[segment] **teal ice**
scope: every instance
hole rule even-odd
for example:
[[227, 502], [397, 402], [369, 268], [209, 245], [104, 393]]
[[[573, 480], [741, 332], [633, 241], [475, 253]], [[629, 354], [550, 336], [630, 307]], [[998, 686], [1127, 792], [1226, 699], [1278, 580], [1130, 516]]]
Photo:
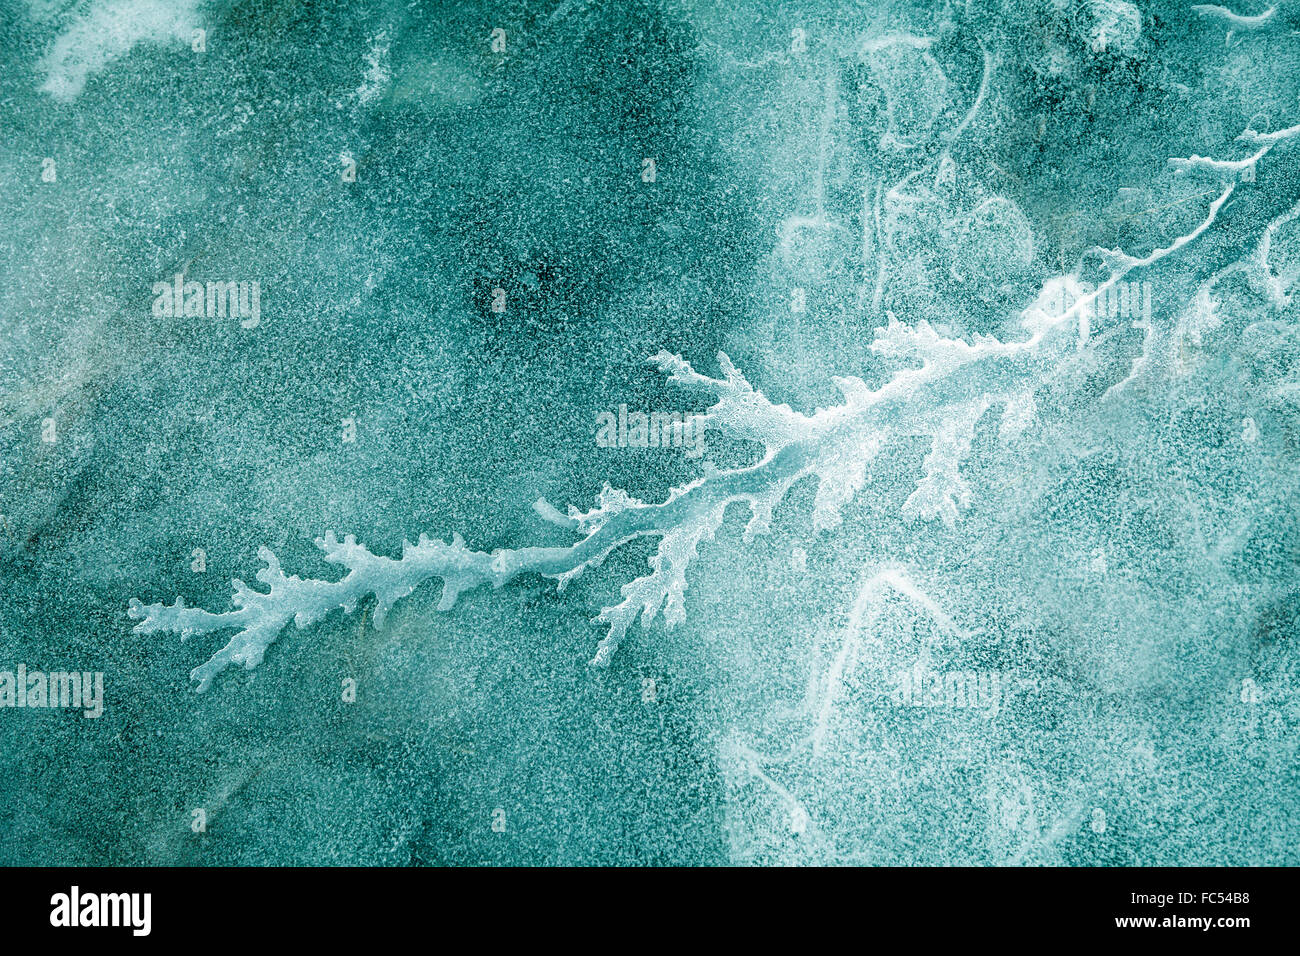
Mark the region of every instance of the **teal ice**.
[[[0, 36], [0, 862], [55, 864], [846, 864], [1110, 865], [1299, 863], [1297, 623], [1300, 619], [1300, 4], [1268, 1], [974, 0], [964, 3], [685, 0], [345, 3], [280, 0], [2, 0]], [[103, 675], [103, 714], [62, 705], [54, 672]]]

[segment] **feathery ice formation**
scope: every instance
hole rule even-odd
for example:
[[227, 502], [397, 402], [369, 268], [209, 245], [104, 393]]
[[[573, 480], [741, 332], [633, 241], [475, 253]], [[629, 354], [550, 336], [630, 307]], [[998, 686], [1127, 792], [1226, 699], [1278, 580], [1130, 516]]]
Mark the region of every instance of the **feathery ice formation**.
[[[191, 675], [203, 692], [225, 668], [238, 664], [252, 670], [290, 622], [304, 629], [337, 608], [349, 614], [372, 595], [375, 599], [374, 622], [378, 627], [393, 604], [435, 577], [443, 584], [438, 610], [450, 610], [461, 593], [489, 583], [495, 589], [527, 573], [555, 579], [559, 590], [620, 547], [639, 537], [659, 537], [649, 573], [622, 586], [620, 602], [604, 608], [595, 619], [608, 627], [591, 663], [605, 667], [639, 614], [646, 626], [661, 612], [669, 628], [685, 619], [686, 572], [701, 542], [714, 536], [731, 504], [743, 501], [750, 510], [744, 540], [768, 529], [773, 511], [799, 480], [816, 478], [813, 531], [836, 527], [842, 510], [866, 484], [868, 466], [892, 440], [923, 437], [931, 442], [917, 486], [901, 506], [905, 516], [954, 524], [973, 493], [960, 471], [982, 415], [1001, 406], [1000, 438], [1010, 442], [1034, 420], [1036, 390], [1088, 340], [1090, 306], [1132, 271], [1148, 267], [1188, 245], [1211, 227], [1242, 173], [1279, 144], [1300, 137], [1300, 125], [1263, 135], [1249, 130], [1239, 140], [1259, 148], [1244, 160], [1174, 159], [1169, 163], [1179, 173], [1208, 173], [1225, 185], [1195, 229], [1141, 258], [1117, 249], [1088, 250], [1111, 275], [1086, 294], [1078, 279], [1082, 265], [1045, 283], [1034, 303], [1022, 313], [1023, 339], [1011, 341], [977, 335], [971, 342], [942, 336], [924, 319], [911, 326], [894, 318], [876, 331], [871, 350], [896, 367], [888, 381], [874, 390], [857, 377], [836, 378], [844, 402], [807, 415], [771, 402], [720, 352], [721, 379], [700, 374], [682, 357], [662, 351], [650, 359], [674, 383], [713, 398], [714, 404], [689, 424], [763, 446], [762, 458], [750, 466], [721, 470], [706, 460], [701, 477], [672, 490], [662, 503], [644, 502], [606, 484], [590, 512], [571, 506], [565, 516], [541, 498], [533, 506], [542, 519], [572, 530], [579, 538], [570, 546], [472, 551], [457, 533], [449, 543], [421, 536], [417, 544], [405, 542], [399, 559], [373, 553], [349, 535], [341, 541], [331, 532], [316, 541], [326, 560], [347, 570], [337, 582], [286, 575], [272, 551], [260, 549], [262, 592], [234, 579], [234, 610], [215, 612], [187, 607], [181, 597], [173, 605], [129, 603], [138, 634], [168, 631], [187, 636], [236, 629], [234, 637]], [[1277, 229], [1300, 212], [1299, 205], [1268, 224], [1251, 259], [1240, 264], [1277, 308], [1287, 301], [1268, 263], [1269, 243]], [[1160, 333], [1152, 329], [1142, 355], [1118, 389], [1150, 364], [1147, 352]], [[1061, 300], [1074, 303], [1062, 312], [1054, 307]]]

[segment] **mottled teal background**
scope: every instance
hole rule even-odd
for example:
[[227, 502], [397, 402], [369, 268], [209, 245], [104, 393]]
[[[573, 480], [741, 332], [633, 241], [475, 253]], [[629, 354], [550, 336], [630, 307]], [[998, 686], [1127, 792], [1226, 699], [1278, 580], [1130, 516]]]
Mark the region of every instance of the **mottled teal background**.
[[[719, 348], [770, 398], [806, 412], [838, 400], [831, 376], [884, 380], [869, 342], [889, 313], [957, 336], [1008, 335], [1040, 286], [1098, 243], [1143, 255], [1202, 222], [1216, 183], [1170, 173], [1168, 157], [1247, 155], [1235, 136], [1300, 123], [1300, 7], [1284, 0], [1264, 27], [1246, 31], [1180, 2], [973, 0], [967, 3], [441, 2], [0, 2], [0, 666], [104, 671], [106, 714], [0, 710], [0, 862], [54, 864], [690, 864], [804, 862], [1128, 865], [1298, 863], [1297, 652], [1300, 581], [1297, 304], [1275, 309], [1240, 275], [1215, 287], [1218, 326], [1187, 347], [1180, 367], [1106, 398], [1142, 350], [1143, 332], [1124, 322], [1040, 399], [1040, 423], [1010, 452], [982, 424], [965, 469], [974, 500], [953, 529], [900, 516], [927, 448], [914, 441], [884, 454], [837, 530], [813, 533], [810, 487], [796, 487], [765, 537], [744, 545], [737, 512], [691, 567], [685, 625], [635, 630], [607, 672], [586, 666], [602, 630], [589, 619], [643, 568], [650, 544], [633, 543], [559, 595], [541, 579], [466, 595], [450, 614], [436, 614], [437, 586], [406, 599], [377, 632], [367, 610], [282, 636], [256, 671], [229, 671], [203, 696], [186, 678], [223, 640], [132, 634], [129, 598], [227, 608], [230, 577], [251, 579], [263, 544], [295, 572], [329, 576], [311, 540], [330, 528], [393, 555], [404, 537], [460, 533], [477, 549], [569, 541], [530, 510], [535, 498], [587, 506], [604, 481], [651, 501], [701, 468], [677, 452], [596, 448], [594, 418], [605, 409], [696, 409], [643, 360], [664, 348], [715, 374]], [[928, 653], [936, 668], [1013, 671], [1036, 683], [991, 718], [963, 710], [891, 709], [848, 676], [828, 751], [808, 753], [799, 706], [872, 568], [901, 566], [968, 635], [954, 642], [909, 604], [889, 598], [878, 628], [891, 667]], [[1194, 245], [1151, 270], [1155, 325], [1174, 328], [1209, 275], [1249, 253], [1267, 223], [1300, 200], [1300, 151], [1281, 144]], [[151, 287], [180, 271], [197, 280], [260, 280], [262, 322], [153, 316]], [[872, 196], [916, 171], [926, 187], [873, 228]], [[1295, 286], [1300, 240], [1295, 221], [1274, 240], [1274, 270]], [[950, 146], [951, 178], [939, 183], [933, 163], [978, 96], [986, 52], [993, 66], [981, 106]], [[709, 442], [718, 463], [746, 461], [746, 448]], [[341, 153], [358, 159], [356, 183], [342, 181]], [[807, 311], [791, 314], [791, 289], [805, 289]], [[341, 701], [342, 679], [358, 681], [356, 704]], [[910, 143], [882, 143], [891, 118]], [[192, 50], [190, 26], [206, 29], [205, 52]], [[874, 292], [887, 241], [890, 280]]]

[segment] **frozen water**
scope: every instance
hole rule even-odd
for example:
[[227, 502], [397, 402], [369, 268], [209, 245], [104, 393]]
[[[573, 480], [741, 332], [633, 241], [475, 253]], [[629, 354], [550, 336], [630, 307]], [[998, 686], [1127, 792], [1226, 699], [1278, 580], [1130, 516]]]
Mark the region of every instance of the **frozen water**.
[[[562, 2], [338, 4], [44, 0], [16, 6], [3, 22], [0, 276], [0, 860], [12, 863], [682, 863], [1297, 864], [1300, 385], [1300, 54], [1297, 11], [1100, 0], [786, 5]], [[104, 675], [101, 717], [27, 692], [69, 671]]]

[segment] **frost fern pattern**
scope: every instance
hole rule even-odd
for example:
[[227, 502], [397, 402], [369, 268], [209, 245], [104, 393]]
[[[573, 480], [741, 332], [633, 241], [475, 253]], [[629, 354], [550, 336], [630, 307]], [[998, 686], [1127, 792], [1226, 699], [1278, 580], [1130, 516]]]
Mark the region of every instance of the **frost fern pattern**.
[[[646, 575], [622, 585], [620, 602], [604, 608], [595, 619], [608, 628], [590, 663], [606, 667], [638, 616], [646, 626], [661, 612], [668, 627], [684, 622], [687, 572], [701, 542], [713, 537], [733, 502], [748, 506], [747, 542], [768, 528], [774, 510], [798, 481], [816, 478], [813, 531], [837, 527], [843, 509], [865, 485], [870, 464], [891, 442], [918, 437], [931, 442], [920, 479], [901, 507], [905, 516], [954, 524], [974, 493], [960, 472], [980, 420], [990, 409], [1001, 409], [1000, 440], [1010, 442], [1034, 421], [1036, 391], [1088, 344], [1087, 316], [1094, 302], [1131, 274], [1181, 250], [1211, 227], [1241, 174], [1277, 146], [1300, 137], [1300, 125], [1266, 134], [1247, 131], [1239, 140], [1259, 148], [1243, 160], [1217, 160], [1197, 156], [1169, 161], [1177, 173], [1216, 176], [1224, 187], [1196, 228], [1141, 258], [1113, 248], [1086, 252], [1110, 273], [1086, 294], [1079, 280], [1082, 262], [1070, 273], [1049, 279], [1020, 318], [1024, 338], [1011, 341], [976, 335], [971, 341], [943, 336], [924, 319], [910, 325], [894, 318], [876, 331], [871, 350], [893, 368], [890, 377], [876, 389], [856, 377], [835, 378], [843, 402], [806, 415], [770, 401], [720, 352], [720, 378], [703, 375], [680, 356], [661, 352], [649, 359], [675, 384], [714, 400], [687, 425], [760, 445], [764, 454], [752, 465], [721, 470], [706, 460], [701, 477], [671, 490], [664, 502], [644, 502], [606, 484], [589, 512], [570, 506], [566, 516], [541, 498], [533, 506], [540, 517], [574, 532], [578, 540], [566, 547], [527, 547], [486, 552], [471, 550], [458, 533], [448, 542], [421, 536], [417, 543], [404, 542], [400, 558], [375, 554], [349, 535], [340, 541], [332, 531], [315, 541], [327, 561], [347, 571], [336, 582], [286, 575], [273, 552], [260, 548], [262, 592], [235, 579], [232, 611], [216, 612], [187, 607], [181, 597], [172, 605], [129, 602], [136, 633], [176, 632], [181, 638], [235, 629], [229, 642], [190, 674], [202, 692], [230, 665], [254, 669], [289, 623], [305, 629], [337, 608], [348, 614], [373, 595], [376, 627], [396, 602], [434, 578], [443, 582], [438, 610], [450, 610], [463, 592], [488, 584], [497, 589], [525, 574], [554, 579], [559, 590], [625, 544], [644, 536], [660, 539]], [[1269, 264], [1269, 243], [1278, 228], [1300, 213], [1300, 204], [1267, 225], [1251, 257], [1210, 277], [1208, 287], [1233, 270], [1245, 271], [1277, 309], [1289, 302]], [[1162, 332], [1152, 328], [1129, 376], [1111, 389], [1118, 390], [1149, 368]], [[1074, 303], [1062, 313], [1053, 306], [1062, 300]]]

